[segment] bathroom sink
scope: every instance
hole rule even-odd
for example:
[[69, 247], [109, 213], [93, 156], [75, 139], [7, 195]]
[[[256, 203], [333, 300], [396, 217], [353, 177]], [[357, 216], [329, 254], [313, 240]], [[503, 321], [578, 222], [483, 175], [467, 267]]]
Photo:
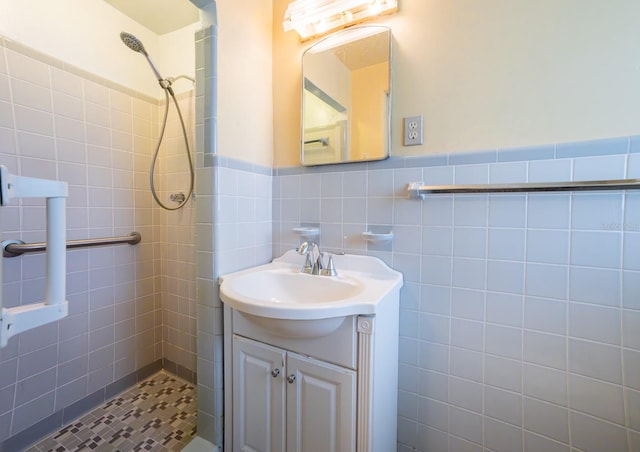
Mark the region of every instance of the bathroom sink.
[[239, 297], [250, 302], [260, 302], [266, 304], [296, 304], [305, 305], [329, 303], [352, 297], [362, 292], [364, 288], [361, 282], [353, 278], [329, 278], [300, 273], [299, 269], [285, 268], [269, 268], [256, 271], [251, 271], [230, 281], [231, 285]]
[[221, 300], [231, 308], [254, 317], [272, 319], [295, 320], [334, 319], [352, 315], [375, 315], [383, 302], [392, 294], [396, 296], [402, 284], [402, 274], [391, 269], [383, 262], [376, 257], [352, 255], [335, 255], [334, 260], [338, 275], [332, 276], [312, 275], [299, 272], [305, 259], [292, 250], [270, 263], [222, 276], [219, 280]]

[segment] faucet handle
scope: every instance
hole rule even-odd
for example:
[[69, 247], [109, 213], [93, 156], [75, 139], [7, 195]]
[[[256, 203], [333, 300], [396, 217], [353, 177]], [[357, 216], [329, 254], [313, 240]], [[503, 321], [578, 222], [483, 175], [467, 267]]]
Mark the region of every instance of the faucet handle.
[[321, 270], [321, 274], [327, 276], [337, 276], [337, 272], [335, 266], [333, 258], [333, 255], [330, 254], [328, 260], [326, 268]]
[[323, 261], [324, 257], [324, 253], [319, 251], [318, 254], [315, 264], [313, 268], [312, 274], [317, 275], [323, 274], [324, 269], [324, 265]]
[[305, 262], [301, 270], [302, 273], [312, 274], [314, 266], [312, 253], [308, 252], [305, 255]]
[[310, 252], [310, 248], [312, 248], [312, 245], [305, 241], [297, 248], [296, 247], [296, 252], [301, 255], [306, 255]]
[[313, 251], [314, 243], [309, 243], [305, 241], [295, 250], [300, 255], [305, 256], [305, 262], [300, 271], [304, 273], [312, 274], [314, 266], [313, 259]]

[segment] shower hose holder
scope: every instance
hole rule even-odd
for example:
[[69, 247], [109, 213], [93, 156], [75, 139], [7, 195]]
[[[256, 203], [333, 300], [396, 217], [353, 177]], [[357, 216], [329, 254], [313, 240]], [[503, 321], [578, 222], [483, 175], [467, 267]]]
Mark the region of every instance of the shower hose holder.
[[[10, 337], [22, 332], [60, 319], [68, 315], [68, 304], [66, 297], [66, 219], [65, 209], [68, 192], [67, 183], [59, 181], [12, 175], [5, 166], [0, 165], [0, 206], [7, 206], [11, 200], [23, 198], [46, 198], [46, 286], [45, 299], [41, 302], [7, 308], [3, 306], [2, 290], [0, 290], [0, 348], [5, 347]], [[2, 285], [2, 260], [0, 256], [0, 289]]]

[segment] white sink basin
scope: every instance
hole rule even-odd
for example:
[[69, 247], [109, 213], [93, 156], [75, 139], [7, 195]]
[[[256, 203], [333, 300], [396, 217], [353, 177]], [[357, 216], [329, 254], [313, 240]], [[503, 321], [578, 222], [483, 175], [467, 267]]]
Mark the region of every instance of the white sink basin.
[[224, 282], [229, 281], [229, 285], [224, 286], [226, 290], [230, 285], [240, 299], [250, 302], [259, 302], [265, 304], [302, 304], [306, 305], [330, 303], [339, 300], [353, 297], [364, 290], [362, 283], [352, 278], [323, 277], [301, 273], [299, 268], [295, 269], [284, 267], [279, 267], [269, 264], [265, 268], [257, 269], [236, 277], [225, 277]]
[[397, 298], [397, 292], [402, 285], [402, 275], [374, 257], [353, 255], [335, 255], [334, 260], [338, 275], [334, 277], [304, 274], [300, 272], [305, 258], [292, 250], [268, 264], [229, 274], [220, 277], [220, 296], [223, 302], [233, 309], [254, 316], [272, 319], [299, 320], [334, 319], [351, 315], [375, 315], [381, 303], [393, 293]]

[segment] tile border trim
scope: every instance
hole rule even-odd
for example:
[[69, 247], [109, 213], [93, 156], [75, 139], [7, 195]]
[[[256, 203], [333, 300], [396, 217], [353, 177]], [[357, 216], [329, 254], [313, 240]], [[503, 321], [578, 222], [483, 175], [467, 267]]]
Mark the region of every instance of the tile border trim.
[[210, 154], [208, 160], [205, 154], [205, 167], [215, 167], [226, 168], [258, 174], [269, 176], [274, 175], [274, 171], [272, 168], [257, 164], [254, 164], [246, 161], [233, 158]]
[[494, 150], [483, 150], [415, 156], [391, 156], [385, 160], [368, 162], [344, 163], [320, 166], [296, 166], [273, 168], [272, 172], [273, 176], [280, 176], [322, 173], [373, 170], [449, 166], [531, 161], [540, 160], [550, 160], [585, 157], [617, 155], [625, 155], [633, 153], [640, 153], [640, 136], [627, 136], [543, 145], [538, 145], [510, 148], [501, 148]]

